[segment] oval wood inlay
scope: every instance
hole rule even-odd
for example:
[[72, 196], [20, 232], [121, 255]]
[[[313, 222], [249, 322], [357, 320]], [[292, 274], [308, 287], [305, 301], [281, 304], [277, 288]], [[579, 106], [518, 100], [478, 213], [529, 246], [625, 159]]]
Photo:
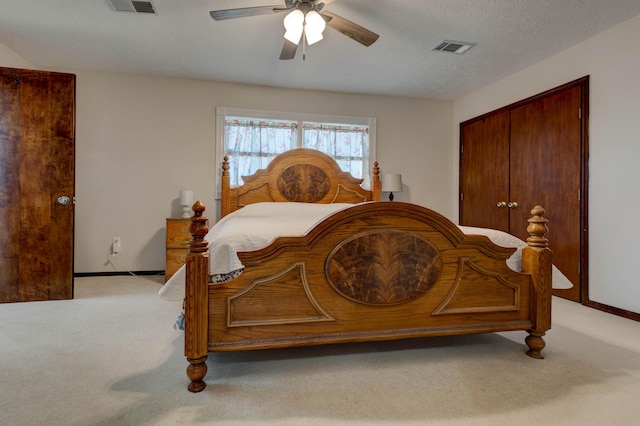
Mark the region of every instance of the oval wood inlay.
[[340, 245], [329, 255], [325, 268], [327, 279], [337, 292], [345, 297], [355, 301], [367, 304], [384, 305], [404, 303], [419, 297], [432, 287], [438, 279], [442, 270], [442, 258], [431, 244], [415, 234], [405, 231], [383, 230], [375, 232], [362, 233], [354, 236]]
[[298, 164], [287, 167], [278, 177], [277, 184], [279, 192], [289, 201], [298, 202], [317, 202], [326, 196], [330, 188], [330, 183], [327, 174], [320, 168], [311, 164]]

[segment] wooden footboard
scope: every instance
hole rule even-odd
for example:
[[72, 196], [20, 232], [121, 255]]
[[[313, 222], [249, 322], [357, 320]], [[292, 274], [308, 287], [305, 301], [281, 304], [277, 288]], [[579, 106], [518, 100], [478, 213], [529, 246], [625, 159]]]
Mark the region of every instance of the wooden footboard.
[[367, 202], [335, 213], [318, 224], [304, 236], [280, 238], [263, 249], [238, 254], [246, 270], [239, 277], [222, 284], [208, 284], [208, 254], [202, 248], [203, 205], [196, 204], [192, 228], [194, 238], [187, 261], [187, 278], [185, 333], [185, 353], [189, 361], [188, 375], [191, 380], [189, 390], [196, 392], [204, 389], [207, 351], [228, 351], [389, 339], [516, 330], [527, 330], [528, 355], [542, 359], [543, 336], [551, 324], [551, 255], [544, 236], [547, 230], [542, 207], [533, 208], [528, 228], [530, 236], [523, 252], [523, 273], [510, 270], [505, 261], [516, 250], [497, 246], [484, 236], [463, 234], [456, 225], [438, 213], [416, 205], [397, 202]]

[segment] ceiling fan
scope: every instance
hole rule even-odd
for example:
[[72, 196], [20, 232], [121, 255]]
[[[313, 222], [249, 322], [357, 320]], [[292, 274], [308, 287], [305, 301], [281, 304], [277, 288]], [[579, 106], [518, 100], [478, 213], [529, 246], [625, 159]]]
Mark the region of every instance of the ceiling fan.
[[305, 44], [312, 44], [321, 39], [325, 25], [338, 31], [365, 46], [371, 46], [380, 36], [346, 19], [327, 11], [323, 10], [325, 3], [329, 3], [333, 0], [285, 0], [284, 6], [276, 5], [239, 8], [211, 11], [210, 15], [215, 21], [285, 12], [290, 11], [284, 22], [286, 27], [285, 40], [280, 56], [281, 60], [294, 59], [300, 39], [302, 37], [303, 49]]

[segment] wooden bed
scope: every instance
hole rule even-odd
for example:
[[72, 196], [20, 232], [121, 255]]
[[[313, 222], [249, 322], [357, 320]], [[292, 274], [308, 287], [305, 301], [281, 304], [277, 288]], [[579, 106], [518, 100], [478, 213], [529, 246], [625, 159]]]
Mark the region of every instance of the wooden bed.
[[534, 207], [527, 228], [530, 236], [522, 253], [522, 272], [515, 272], [507, 266], [506, 259], [516, 250], [495, 245], [485, 236], [465, 234], [452, 222], [432, 210], [408, 203], [379, 201], [380, 189], [377, 162], [374, 168], [371, 191], [363, 191], [358, 180], [341, 171], [334, 160], [318, 151], [297, 149], [276, 157], [267, 168], [245, 178], [243, 187], [229, 188], [228, 162], [223, 162], [221, 211], [223, 216], [252, 203], [262, 202], [355, 203], [323, 219], [304, 236], [279, 238], [267, 247], [237, 254], [245, 268], [242, 274], [226, 283], [209, 284], [209, 255], [204, 238], [208, 231], [204, 205], [196, 202], [190, 230], [193, 237], [186, 263], [185, 318], [185, 352], [188, 362], [189, 391], [198, 392], [205, 388], [207, 352], [247, 350], [309, 345], [518, 330], [526, 330], [527, 355], [543, 359], [544, 335], [551, 325], [551, 251], [547, 248], [545, 211], [539, 206]]

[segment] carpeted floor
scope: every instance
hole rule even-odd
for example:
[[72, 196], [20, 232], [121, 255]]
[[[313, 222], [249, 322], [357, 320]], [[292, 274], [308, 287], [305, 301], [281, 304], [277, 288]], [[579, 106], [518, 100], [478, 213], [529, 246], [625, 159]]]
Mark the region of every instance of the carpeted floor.
[[74, 300], [0, 305], [0, 425], [378, 425], [640, 425], [640, 324], [559, 299], [554, 299], [554, 324], [546, 339], [545, 360], [535, 360], [525, 356], [524, 332], [436, 338], [378, 343], [353, 344], [209, 355], [208, 389], [199, 394], [188, 393], [182, 333], [171, 328], [181, 307], [179, 302], [166, 302], [156, 295], [164, 277], [128, 277], [76, 278]]

